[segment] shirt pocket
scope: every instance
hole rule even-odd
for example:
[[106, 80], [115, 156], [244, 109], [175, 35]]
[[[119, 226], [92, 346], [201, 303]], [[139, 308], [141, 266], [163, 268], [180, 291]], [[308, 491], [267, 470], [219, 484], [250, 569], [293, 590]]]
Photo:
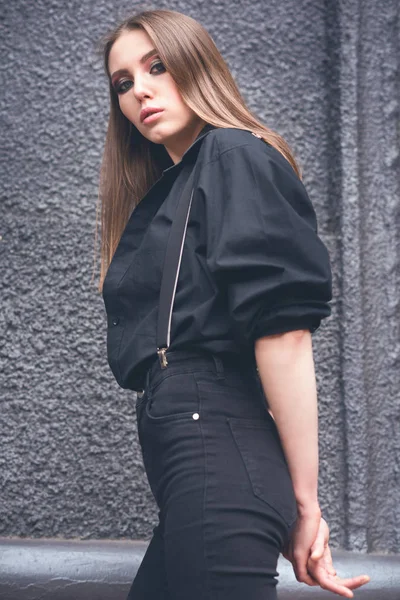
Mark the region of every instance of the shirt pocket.
[[240, 454], [252, 488], [254, 495], [273, 508], [289, 529], [297, 519], [297, 504], [288, 466], [285, 458], [275, 423], [269, 422], [262, 422], [258, 419], [236, 418], [228, 417], [228, 421], [232, 435]]

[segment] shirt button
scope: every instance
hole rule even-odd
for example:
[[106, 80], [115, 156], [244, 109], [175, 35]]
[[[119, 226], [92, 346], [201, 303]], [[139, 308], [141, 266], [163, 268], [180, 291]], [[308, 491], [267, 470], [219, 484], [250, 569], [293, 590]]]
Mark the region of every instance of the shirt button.
[[112, 325], [114, 326], [118, 325], [119, 321], [119, 317], [114, 317], [112, 320]]
[[199, 419], [199, 415], [198, 413], [194, 413], [192, 416], [192, 417], [194, 420], [198, 420]]

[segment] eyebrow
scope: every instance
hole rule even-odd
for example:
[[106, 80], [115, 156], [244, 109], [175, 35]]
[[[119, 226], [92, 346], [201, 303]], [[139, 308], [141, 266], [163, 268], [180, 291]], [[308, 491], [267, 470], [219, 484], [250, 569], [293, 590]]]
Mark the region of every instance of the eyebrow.
[[[140, 64], [144, 64], [149, 58], [155, 54], [158, 54], [158, 50], [153, 48], [141, 57], [140, 61]], [[115, 77], [120, 75], [127, 74], [129, 73], [127, 69], [122, 69], [115, 71], [110, 77], [111, 80], [115, 79]]]

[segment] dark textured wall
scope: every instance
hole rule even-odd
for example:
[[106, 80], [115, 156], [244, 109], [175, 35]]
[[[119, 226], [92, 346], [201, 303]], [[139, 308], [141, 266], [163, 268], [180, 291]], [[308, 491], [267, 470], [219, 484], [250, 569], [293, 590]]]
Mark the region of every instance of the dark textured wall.
[[334, 275], [333, 313], [313, 336], [320, 413], [320, 501], [331, 528], [331, 546], [360, 551], [400, 552], [400, 317], [399, 0], [340, 0], [284, 0], [165, 2], [149, 4], [130, 2], [40, 0], [4, 3], [2, 58], [2, 160], [0, 320], [0, 445], [1, 503], [0, 536], [115, 538], [148, 538], [158, 515], [142, 466], [132, 402], [134, 393], [118, 388], [106, 363], [105, 316], [102, 300], [91, 280], [98, 173], [108, 113], [106, 81], [95, 48], [99, 37], [120, 18], [143, 8], [172, 8], [197, 18], [210, 32], [232, 70], [247, 102], [263, 121], [286, 137], [303, 167], [305, 183], [318, 214], [319, 233], [330, 251]]

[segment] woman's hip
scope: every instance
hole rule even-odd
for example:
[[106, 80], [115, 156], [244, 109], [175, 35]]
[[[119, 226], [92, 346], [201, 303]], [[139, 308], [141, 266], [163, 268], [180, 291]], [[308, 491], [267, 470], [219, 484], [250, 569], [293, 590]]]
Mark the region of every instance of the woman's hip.
[[286, 528], [291, 527], [296, 518], [297, 510], [292, 484], [275, 423], [269, 413], [256, 371], [235, 360], [211, 355], [199, 356], [172, 352], [166, 369], [153, 365], [143, 397], [137, 401], [138, 431], [148, 480], [160, 509], [164, 509], [177, 498], [186, 499], [199, 495], [207, 498], [207, 507], [217, 510], [233, 501], [236, 506], [249, 504], [249, 496], [253, 501], [252, 510], [264, 512]]

